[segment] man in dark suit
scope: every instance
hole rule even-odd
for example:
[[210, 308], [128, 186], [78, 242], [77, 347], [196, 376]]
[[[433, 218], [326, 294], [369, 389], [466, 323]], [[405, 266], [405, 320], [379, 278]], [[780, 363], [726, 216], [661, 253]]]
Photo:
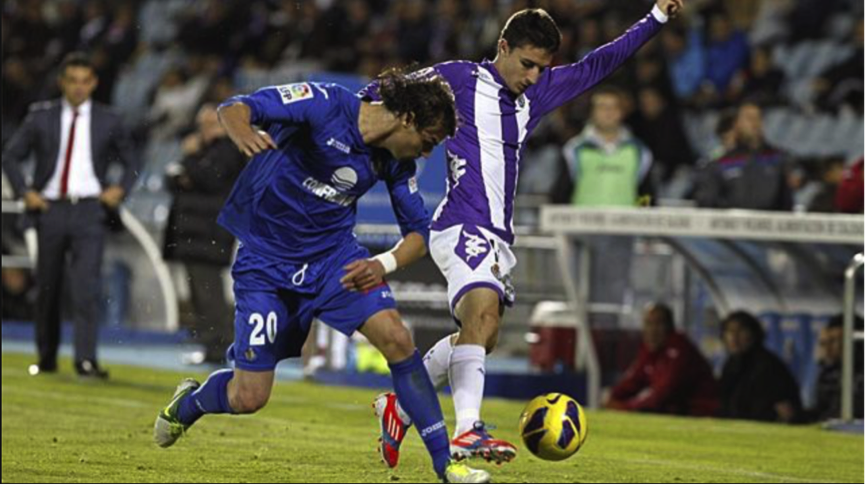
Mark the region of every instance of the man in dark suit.
[[[65, 58], [61, 66], [58, 81], [62, 95], [61, 99], [33, 104], [22, 125], [9, 141], [2, 155], [2, 167], [17, 195], [23, 198], [26, 209], [37, 230], [39, 251], [36, 268], [38, 295], [36, 318], [36, 340], [40, 361], [29, 369], [31, 374], [56, 371], [60, 332], [62, 283], [68, 257], [75, 330], [75, 369], [81, 377], [107, 378], [107, 372], [100, 368], [96, 359], [97, 326], [100, 306], [101, 271], [106, 219], [111, 211], [116, 211], [136, 180], [138, 168], [128, 133], [123, 130], [120, 116], [90, 99], [98, 83], [94, 67], [86, 56], [80, 53], [72, 53]], [[27, 184], [19, 166], [32, 151], [35, 155], [35, 168], [31, 184]], [[123, 178], [114, 184], [107, 179], [108, 165], [116, 162], [123, 166]]]

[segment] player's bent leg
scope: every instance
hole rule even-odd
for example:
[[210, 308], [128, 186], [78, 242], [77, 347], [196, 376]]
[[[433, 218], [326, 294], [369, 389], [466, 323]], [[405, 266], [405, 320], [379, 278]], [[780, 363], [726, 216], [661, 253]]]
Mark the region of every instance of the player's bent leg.
[[416, 352], [410, 333], [403, 323], [397, 311], [392, 309], [380, 311], [368, 319], [359, 330], [369, 341], [376, 348], [382, 353], [389, 363], [401, 362], [411, 357]]
[[503, 440], [494, 439], [489, 433], [487, 427], [480, 418], [480, 411], [483, 398], [485, 375], [485, 356], [496, 346], [501, 316], [499, 294], [491, 288], [480, 287], [467, 292], [456, 305], [455, 312], [462, 325], [461, 332], [451, 355], [450, 368], [450, 379], [457, 420], [457, 427], [451, 446], [453, 456], [458, 459], [473, 457], [479, 457], [499, 463], [512, 461], [516, 454], [516, 447], [510, 443]]
[[499, 292], [487, 287], [478, 287], [467, 292], [455, 305], [455, 314], [463, 326], [455, 343], [456, 346], [465, 345], [475, 345], [482, 346], [487, 353], [491, 353], [494, 349], [498, 339], [498, 335], [501, 318], [501, 308]]
[[[382, 351], [390, 365], [410, 359], [415, 353], [414, 346], [410, 334], [399, 318], [398, 313], [394, 310], [388, 310], [378, 313], [368, 320], [360, 330], [375, 347]], [[376, 416], [380, 426], [379, 450], [382, 461], [392, 468], [396, 467], [398, 463], [400, 446], [406, 435], [411, 419], [410, 414], [397, 407], [397, 393], [386, 393], [377, 397], [373, 404]], [[394, 374], [394, 388], [397, 389], [396, 382], [398, 378]]]
[[200, 384], [195, 380], [190, 378], [186, 378], [178, 385], [172, 398], [166, 407], [161, 410], [157, 416], [154, 426], [153, 438], [155, 443], [159, 446], [165, 448], [172, 446], [186, 431], [190, 427], [194, 421], [187, 424], [180, 421], [179, 416], [180, 403], [191, 395], [196, 390], [200, 388]]
[[[410, 334], [395, 310], [385, 310], [377, 313], [367, 320], [359, 330], [375, 347], [382, 351], [389, 363], [395, 391], [404, 409], [416, 426], [432, 459], [434, 468], [440, 478], [447, 480], [449, 476], [448, 471], [452, 466], [450, 455], [448, 435], [437, 396], [424, 366], [420, 355], [414, 347]], [[392, 432], [394, 428], [394, 421], [383, 424], [382, 446], [390, 448], [389, 453], [394, 454], [394, 466], [398, 457], [399, 447], [406, 430], [402, 427], [401, 434]], [[488, 475], [466, 472], [467, 479], [489, 478]]]
[[161, 410], [154, 425], [154, 440], [160, 447], [171, 447], [199, 419], [206, 414], [248, 414], [261, 409], [268, 401], [273, 383], [274, 371], [252, 372], [240, 370], [224, 369], [212, 373], [202, 386], [193, 379], [184, 379], [178, 387], [170, 403]]
[[263, 408], [267, 403], [270, 397], [274, 381], [274, 371], [247, 371], [238, 369], [234, 371], [234, 377], [228, 384], [227, 392], [230, 408], [237, 414], [249, 414], [254, 413]]

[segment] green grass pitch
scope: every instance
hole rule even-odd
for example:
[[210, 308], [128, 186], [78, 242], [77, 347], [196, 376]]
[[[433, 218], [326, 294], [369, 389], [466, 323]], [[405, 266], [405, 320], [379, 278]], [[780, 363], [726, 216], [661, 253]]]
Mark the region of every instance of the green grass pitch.
[[[152, 425], [158, 409], [166, 404], [182, 374], [130, 367], [111, 366], [112, 378], [108, 383], [82, 382], [73, 377], [68, 360], [61, 363], [61, 372], [54, 376], [29, 377], [25, 371], [33, 356], [2, 354], [2, 482], [326, 482], [433, 482], [434, 477], [421, 441], [413, 430], [405, 443], [400, 467], [393, 474], [385, 469], [376, 455], [377, 427], [371, 411], [372, 390], [331, 387], [295, 382], [277, 384], [271, 403], [256, 416], [205, 416], [173, 449], [159, 449], [151, 440]], [[513, 463], [499, 467], [485, 464], [497, 483], [594, 482], [863, 482], [863, 436], [830, 433], [813, 426], [786, 426], [705, 419], [675, 418], [590, 410], [587, 417], [591, 432], [583, 449], [571, 459], [557, 463], [543, 462], [522, 450]], [[523, 403], [492, 399], [485, 402], [484, 418], [500, 426], [495, 435], [518, 443], [516, 424]], [[443, 409], [452, 424], [451, 400], [443, 395]]]

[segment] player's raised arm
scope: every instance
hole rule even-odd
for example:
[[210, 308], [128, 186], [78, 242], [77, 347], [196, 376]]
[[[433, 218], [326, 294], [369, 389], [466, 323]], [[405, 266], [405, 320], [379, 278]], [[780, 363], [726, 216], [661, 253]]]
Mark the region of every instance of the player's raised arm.
[[320, 119], [325, 112], [332, 95], [326, 87], [312, 83], [297, 83], [263, 88], [250, 95], [241, 95], [230, 98], [219, 107], [219, 117], [229, 136], [242, 152], [248, 156], [252, 156], [269, 149], [276, 149], [277, 145], [266, 131], [257, 130], [253, 125], [265, 125], [271, 123], [298, 124], [308, 123]]
[[684, 7], [684, 0], [658, 0], [651, 12], [616, 39], [592, 51], [579, 61], [575, 63], [552, 68], [542, 77], [537, 86], [538, 99], [545, 112], [551, 111], [593, 87], [611, 74], [633, 55], [649, 40], [653, 37], [670, 18], [676, 16]]
[[229, 137], [243, 154], [250, 157], [269, 149], [277, 149], [276, 145], [268, 133], [254, 128], [250, 121], [250, 107], [239, 101], [226, 105], [220, 106], [218, 112], [220, 122], [226, 130]]

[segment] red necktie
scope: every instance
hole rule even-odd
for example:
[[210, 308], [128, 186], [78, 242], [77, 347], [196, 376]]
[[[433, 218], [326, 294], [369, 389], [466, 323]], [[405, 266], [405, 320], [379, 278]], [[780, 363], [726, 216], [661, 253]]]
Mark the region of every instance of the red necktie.
[[68, 183], [71, 161], [74, 144], [77, 118], [79, 114], [77, 110], [73, 110], [73, 119], [70, 128], [68, 140], [63, 169], [61, 173], [60, 188], [60, 198], [66, 198], [68, 187]]

